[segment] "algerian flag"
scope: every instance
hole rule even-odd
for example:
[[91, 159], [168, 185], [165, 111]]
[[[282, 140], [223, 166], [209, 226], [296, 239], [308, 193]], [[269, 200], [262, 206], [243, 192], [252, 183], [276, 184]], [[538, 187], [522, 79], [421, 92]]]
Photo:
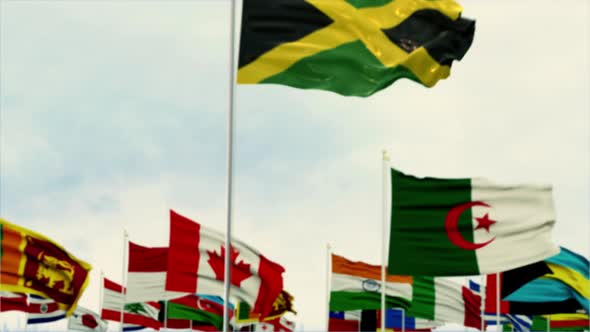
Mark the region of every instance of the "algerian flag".
[[512, 269], [545, 259], [558, 253], [560, 248], [552, 242], [551, 235], [555, 220], [551, 190], [550, 186], [528, 185], [498, 185], [483, 179], [453, 179], [419, 178], [391, 169], [391, 197], [392, 205], [388, 273], [393, 274], [412, 275], [450, 276], [490, 274]]
[[222, 294], [224, 290], [225, 255], [230, 255], [231, 273], [230, 283], [232, 296], [246, 302], [252, 307], [252, 311], [266, 317], [272, 312], [274, 303], [283, 289], [283, 267], [267, 258], [255, 249], [240, 241], [232, 239], [231, 253], [226, 253], [225, 246], [225, 234], [212, 230], [176, 213], [171, 210], [168, 262], [166, 281], [166, 290], [180, 292], [210, 294]]
[[405, 314], [411, 317], [418, 317], [440, 322], [461, 324], [465, 326], [481, 329], [481, 297], [462, 285], [445, 278], [439, 278], [415, 276], [413, 284], [413, 299], [411, 305]]
[[[363, 262], [353, 262], [341, 256], [332, 254], [332, 272], [330, 302], [330, 311], [344, 311], [360, 309], [381, 309], [381, 267], [367, 264]], [[407, 307], [412, 298], [412, 276], [399, 276], [387, 275], [385, 288], [386, 300], [386, 307], [390, 308], [395, 307]]]

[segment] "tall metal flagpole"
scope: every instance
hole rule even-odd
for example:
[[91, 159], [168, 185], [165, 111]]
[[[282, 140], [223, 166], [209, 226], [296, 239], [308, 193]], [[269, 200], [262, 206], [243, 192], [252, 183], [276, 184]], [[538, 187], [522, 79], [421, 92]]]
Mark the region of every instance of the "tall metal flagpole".
[[100, 272], [100, 276], [99, 293], [99, 308], [98, 312], [99, 316], [102, 316], [101, 312], [102, 312], [103, 297], [104, 279], [104, 273], [101, 268]]
[[330, 310], [330, 296], [331, 290], [330, 286], [331, 272], [331, 245], [328, 243], [326, 243], [327, 254], [326, 257], [327, 257], [326, 262], [326, 317], [326, 331], [329, 331], [329, 324], [330, 318], [329, 320]]
[[502, 328], [500, 324], [500, 286], [501, 288], [500, 281], [500, 273], [496, 273], [496, 317], [497, 331], [502, 331]]
[[128, 233], [124, 228], [123, 241], [123, 255], [121, 285], [122, 283], [122, 299], [120, 309], [120, 332], [124, 331], [123, 330], [124, 318], [124, 310], [126, 299], [126, 272], [127, 268], [126, 264], [127, 256], [127, 249]]
[[484, 284], [485, 276], [481, 276], [480, 279], [480, 284], [481, 308], [481, 331], [484, 331], [485, 327], [485, 300], [486, 292], [484, 288]]
[[389, 157], [386, 150], [382, 150], [382, 155], [382, 220], [383, 224], [382, 225], [383, 230], [382, 233], [382, 253], [381, 276], [381, 331], [385, 331], [385, 309], [386, 273], [387, 245], [386, 247], [387, 239], [387, 206], [388, 208], [387, 199], [388, 178], [389, 162]]
[[405, 332], [405, 309], [402, 308], [401, 311], [401, 326], [402, 332]]
[[225, 251], [226, 253], [224, 263], [225, 268], [224, 272], [224, 302], [223, 325], [223, 332], [228, 332], [229, 323], [230, 283], [230, 277], [231, 273], [230, 268], [231, 238], [231, 227], [233, 204], [232, 198], [233, 162], [233, 144], [234, 136], [233, 134], [234, 120], [233, 116], [235, 103], [235, 75], [234, 71], [235, 59], [235, 28], [236, 0], [231, 0], [230, 25], [230, 53], [229, 76], [229, 103], [228, 114], [227, 155], [227, 177], [226, 226]]

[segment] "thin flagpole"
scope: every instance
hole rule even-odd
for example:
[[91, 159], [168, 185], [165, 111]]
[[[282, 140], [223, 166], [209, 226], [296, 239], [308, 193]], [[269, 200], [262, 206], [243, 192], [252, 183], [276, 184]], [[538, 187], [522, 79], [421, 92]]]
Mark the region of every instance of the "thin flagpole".
[[385, 311], [386, 307], [385, 303], [386, 283], [386, 273], [387, 245], [386, 247], [387, 239], [387, 206], [388, 208], [387, 199], [387, 191], [388, 185], [387, 181], [388, 177], [389, 161], [389, 157], [386, 150], [382, 150], [382, 155], [382, 223], [383, 221], [382, 228], [383, 228], [382, 235], [382, 253], [381, 276], [381, 331], [385, 332]]
[[164, 331], [167, 331], [167, 327], [168, 311], [168, 302], [166, 299], [164, 302]]
[[502, 331], [502, 328], [500, 324], [500, 286], [501, 288], [500, 279], [500, 273], [496, 273], [496, 315], [497, 331]]
[[223, 332], [228, 332], [229, 318], [230, 310], [229, 306], [230, 300], [230, 277], [231, 273], [230, 268], [231, 238], [231, 230], [233, 203], [232, 197], [233, 163], [233, 146], [234, 134], [233, 136], [234, 121], [235, 93], [234, 89], [235, 85], [235, 75], [234, 71], [235, 57], [235, 27], [236, 5], [236, 0], [231, 0], [230, 23], [230, 53], [229, 76], [229, 96], [227, 146], [227, 190], [226, 213], [227, 214], [226, 225], [225, 251], [226, 253], [224, 263], [225, 268], [224, 279], [224, 303], [223, 326]]
[[[25, 318], [24, 331], [26, 332], [28, 328], [28, 323], [29, 315], [28, 311], [26, 312], [25, 313]], [[27, 307], [29, 304], [30, 295], [28, 294], [27, 294]]]
[[326, 317], [326, 331], [329, 331], [330, 311], [330, 297], [331, 289], [330, 285], [331, 273], [331, 255], [332, 257], [331, 245], [328, 243], [326, 243], [326, 248], [327, 252], [326, 257]]
[[127, 251], [128, 233], [124, 228], [123, 235], [123, 251], [122, 274], [122, 298], [120, 310], [120, 331], [123, 332], [124, 316], [124, 310], [126, 299], [126, 272], [127, 268], [126, 264], [127, 256]]
[[104, 280], [104, 273], [101, 268], [100, 272], [100, 276], [99, 293], [99, 306], [98, 315], [102, 317], [103, 296]]
[[401, 308], [401, 326], [402, 332], [405, 332], [405, 309]]
[[549, 315], [547, 317], [547, 324], [546, 329], [547, 327], [547, 332], [550, 332], [551, 328], [550, 330], [551, 319]]
[[481, 305], [480, 304], [481, 311], [480, 315], [481, 321], [481, 326], [480, 330], [484, 332], [485, 326], [485, 306], [486, 288], [484, 288], [485, 276], [482, 275], [480, 278], [480, 285]]

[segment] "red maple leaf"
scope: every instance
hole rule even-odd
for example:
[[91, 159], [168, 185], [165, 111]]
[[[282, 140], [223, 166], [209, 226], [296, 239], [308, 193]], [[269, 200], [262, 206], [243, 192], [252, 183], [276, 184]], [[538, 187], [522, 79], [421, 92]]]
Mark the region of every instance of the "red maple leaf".
[[[237, 258], [239, 255], [239, 251], [231, 247], [230, 262], [231, 266], [230, 273], [230, 283], [235, 286], [240, 287], [241, 282], [246, 279], [252, 276], [252, 273], [250, 271], [250, 264], [246, 264], [242, 259], [237, 263]], [[225, 268], [224, 264], [225, 254], [225, 247], [221, 246], [221, 256], [215, 251], [207, 251], [209, 257], [208, 262], [211, 267], [214, 271], [216, 276], [216, 280], [224, 281], [224, 276]]]

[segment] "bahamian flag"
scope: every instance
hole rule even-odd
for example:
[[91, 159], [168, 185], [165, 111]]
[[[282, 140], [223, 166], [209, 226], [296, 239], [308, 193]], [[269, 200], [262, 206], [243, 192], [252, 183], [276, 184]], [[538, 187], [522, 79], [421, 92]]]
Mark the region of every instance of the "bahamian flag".
[[239, 60], [238, 83], [243, 84], [274, 83], [305, 89], [321, 89], [351, 96], [368, 96], [388, 86], [398, 79], [407, 78], [429, 87], [434, 86], [438, 80], [448, 77], [453, 60], [461, 60], [472, 43], [476, 21], [461, 18], [462, 7], [453, 0], [245, 0], [243, 6], [242, 25]]
[[[573, 252], [565, 248], [561, 247], [560, 253], [542, 262], [546, 265], [550, 272], [545, 274], [539, 278], [530, 281], [503, 298], [505, 301], [536, 302], [557, 302], [575, 299], [586, 312], [590, 312], [590, 289], [589, 270], [590, 266], [588, 260], [584, 257]], [[504, 273], [504, 280], [506, 280], [506, 274], [510, 271]]]

